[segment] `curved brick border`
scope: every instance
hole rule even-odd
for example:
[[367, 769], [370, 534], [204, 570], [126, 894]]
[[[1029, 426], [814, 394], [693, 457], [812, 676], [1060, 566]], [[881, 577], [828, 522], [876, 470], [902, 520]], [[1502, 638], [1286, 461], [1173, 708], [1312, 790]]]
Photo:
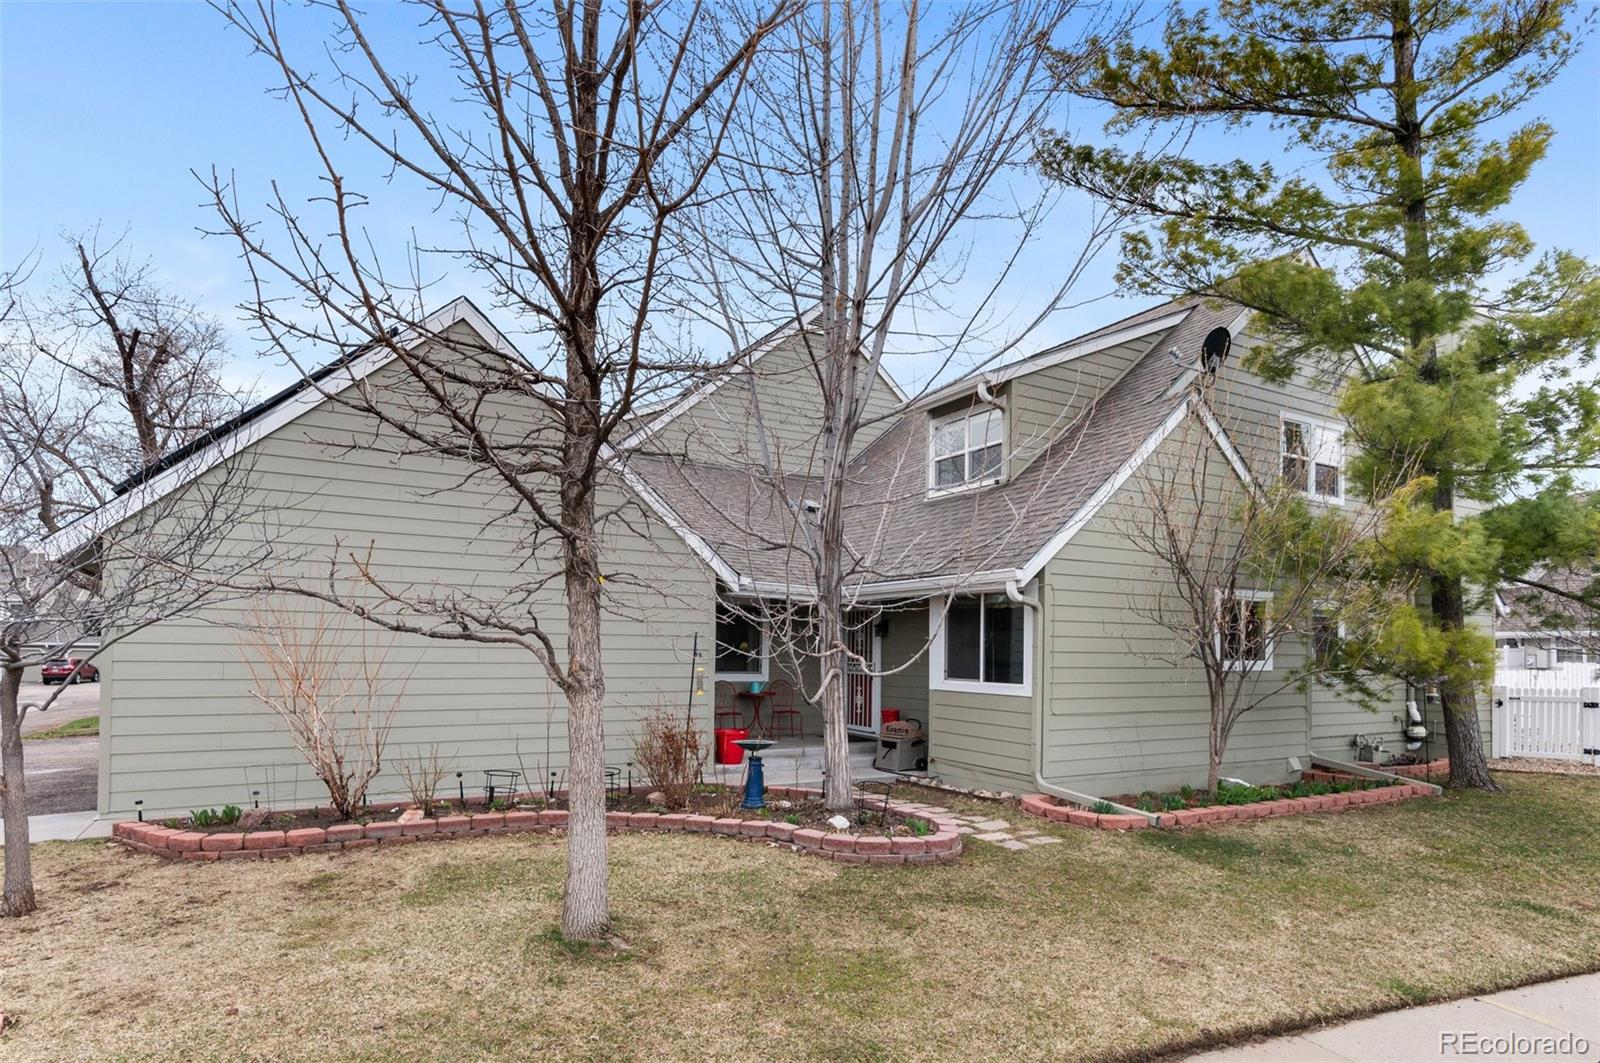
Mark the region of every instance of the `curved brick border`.
[[[134, 851], [171, 859], [202, 861], [277, 858], [313, 853], [332, 853], [368, 847], [512, 833], [542, 833], [566, 828], [569, 813], [563, 810], [473, 813], [420, 819], [405, 823], [394, 821], [292, 829], [209, 834], [132, 821], [115, 823], [112, 839]], [[706, 816], [686, 813], [607, 812], [607, 831], [706, 834], [786, 845], [798, 852], [850, 864], [893, 865], [951, 862], [959, 857], [964, 847], [954, 821], [892, 800], [887, 807], [892, 816], [921, 818], [936, 828], [928, 836], [877, 836], [827, 832], [769, 820]], [[822, 791], [800, 788], [770, 788], [769, 795], [804, 798], [819, 797]]]
[[[1169, 829], [1199, 826], [1218, 822], [1259, 819], [1319, 812], [1336, 812], [1367, 805], [1390, 804], [1411, 798], [1433, 795], [1433, 788], [1421, 783], [1403, 783], [1383, 787], [1326, 795], [1289, 798], [1243, 805], [1217, 805], [1160, 813], [1156, 827]], [[1153, 826], [1145, 817], [1121, 814], [1099, 814], [1060, 802], [1056, 797], [1032, 793], [1020, 799], [1023, 812], [1060, 823], [1109, 830], [1133, 830]]]

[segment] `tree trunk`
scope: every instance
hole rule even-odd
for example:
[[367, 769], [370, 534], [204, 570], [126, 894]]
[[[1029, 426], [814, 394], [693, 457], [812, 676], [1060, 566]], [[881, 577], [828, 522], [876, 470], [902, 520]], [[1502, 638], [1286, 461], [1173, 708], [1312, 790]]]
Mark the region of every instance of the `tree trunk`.
[[1210, 693], [1210, 715], [1207, 787], [1207, 792], [1215, 796], [1220, 775], [1220, 768], [1225, 750], [1226, 737], [1223, 731], [1222, 701], [1214, 688]]
[[847, 811], [852, 807], [853, 781], [850, 774], [846, 717], [848, 697], [846, 639], [841, 570], [844, 553], [843, 511], [843, 433], [830, 427], [825, 442], [830, 456], [818, 532], [818, 594], [817, 611], [821, 641], [820, 665], [825, 684], [822, 691], [824, 790], [824, 802], [830, 810]]
[[[1482, 743], [1474, 687], [1447, 680], [1438, 684], [1450, 759], [1449, 786], [1456, 788], [1469, 788], [1493, 791], [1499, 790], [1490, 777]], [[1464, 630], [1466, 623], [1463, 588], [1460, 579], [1436, 574], [1432, 579], [1431, 610], [1441, 630], [1447, 634]], [[1435, 509], [1452, 510], [1448, 494], [1442, 491], [1443, 498], [1435, 498]]]
[[582, 510], [565, 512], [563, 519], [568, 528], [580, 534], [567, 548], [566, 581], [568, 659], [566, 684], [568, 748], [568, 861], [562, 922], [563, 937], [575, 941], [603, 941], [610, 936], [606, 819], [604, 712], [605, 685], [601, 649], [598, 569], [592, 525], [592, 495], [573, 500], [576, 507], [588, 506], [588, 532], [583, 534]]
[[[853, 783], [850, 773], [846, 716], [848, 690], [845, 671], [846, 661], [843, 651], [836, 648], [826, 652], [820, 662], [825, 681], [822, 693], [823, 741], [823, 762], [825, 767], [824, 800], [829, 810], [846, 811], [853, 807], [852, 793]], [[829, 629], [842, 633], [842, 623], [834, 623]]]
[[1453, 788], [1474, 789], [1496, 792], [1500, 789], [1489, 775], [1483, 747], [1475, 697], [1470, 687], [1464, 699], [1451, 684], [1443, 684], [1440, 689], [1450, 767], [1448, 785]]
[[22, 916], [35, 911], [36, 905], [31, 868], [30, 842], [25, 798], [24, 759], [20, 728], [19, 694], [22, 675], [20, 667], [7, 667], [0, 674], [0, 779], [0, 810], [4, 826], [4, 885], [3, 900], [0, 904], [0, 916]]
[[[1447, 680], [1438, 684], [1450, 762], [1449, 786], [1459, 788], [1499, 791], [1489, 774], [1482, 742], [1476, 703], [1476, 690], [1471, 686], [1463, 687]], [[1466, 625], [1464, 599], [1460, 579], [1438, 575], [1433, 581], [1431, 607], [1442, 629], [1447, 632], [1462, 631]]]

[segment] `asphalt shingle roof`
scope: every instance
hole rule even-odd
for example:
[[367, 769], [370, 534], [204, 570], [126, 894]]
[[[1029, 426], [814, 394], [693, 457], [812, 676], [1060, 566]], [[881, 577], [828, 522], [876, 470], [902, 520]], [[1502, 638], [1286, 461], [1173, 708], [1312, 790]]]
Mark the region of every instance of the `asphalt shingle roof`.
[[[1239, 308], [1189, 300], [1153, 308], [1080, 337], [1075, 343], [1187, 309], [1185, 317], [1156, 340], [1147, 353], [1017, 475], [996, 486], [928, 498], [926, 468], [928, 417], [924, 411], [909, 411], [853, 460], [846, 490], [846, 539], [857, 560], [849, 581], [869, 583], [1024, 567], [1124, 464], [1182, 402], [1183, 393], [1167, 394], [1179, 370], [1167, 355], [1173, 347], [1196, 359], [1206, 333], [1237, 318]], [[741, 577], [800, 588], [810, 583], [804, 530], [790, 510], [791, 501], [806, 497], [813, 484], [802, 477], [788, 477], [781, 492], [754, 471], [634, 452], [624, 459]]]

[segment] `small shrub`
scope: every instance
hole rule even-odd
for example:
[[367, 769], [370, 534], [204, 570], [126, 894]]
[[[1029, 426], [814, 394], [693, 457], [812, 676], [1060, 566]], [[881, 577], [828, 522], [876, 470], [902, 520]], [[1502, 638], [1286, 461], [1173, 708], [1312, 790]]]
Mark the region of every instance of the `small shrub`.
[[784, 821], [789, 824], [796, 825], [800, 824], [801, 820], [800, 816], [796, 813], [790, 812], [784, 816]]
[[218, 825], [221, 821], [221, 814], [213, 809], [190, 810], [189, 817], [191, 825], [196, 828], [205, 829]]
[[1105, 800], [1100, 800], [1090, 806], [1090, 811], [1099, 814], [1115, 814], [1117, 810], [1115, 806]]
[[239, 822], [242, 816], [242, 809], [238, 806], [230, 804], [223, 807], [219, 815], [220, 821], [223, 825], [233, 825]]
[[418, 750], [398, 763], [397, 769], [403, 780], [412, 803], [422, 810], [425, 816], [432, 817], [437, 809], [448, 803], [438, 798], [438, 791], [442, 781], [452, 769], [454, 761], [440, 758], [438, 747], [436, 743], [425, 750]]
[[1176, 793], [1168, 793], [1161, 796], [1161, 807], [1163, 811], [1176, 811], [1185, 807], [1185, 797]]
[[635, 746], [634, 762], [638, 764], [651, 784], [664, 795], [666, 806], [673, 809], [687, 808], [706, 761], [703, 737], [690, 718], [662, 706], [645, 720], [643, 734]]
[[926, 836], [932, 833], [932, 826], [927, 821], [916, 818], [909, 818], [905, 821], [905, 825], [908, 831], [915, 836], [920, 837]]

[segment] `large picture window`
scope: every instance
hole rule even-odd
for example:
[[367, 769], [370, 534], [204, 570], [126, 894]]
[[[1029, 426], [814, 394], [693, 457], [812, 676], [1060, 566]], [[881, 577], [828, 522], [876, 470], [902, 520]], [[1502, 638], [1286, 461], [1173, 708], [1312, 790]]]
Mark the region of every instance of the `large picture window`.
[[988, 408], [934, 421], [932, 425], [930, 443], [930, 490], [941, 491], [995, 482], [999, 479], [1003, 461], [1003, 417], [999, 410]]
[[930, 666], [930, 685], [935, 689], [1031, 695], [1031, 646], [1032, 616], [1028, 609], [1001, 594], [957, 596], [945, 610], [935, 606], [931, 611], [933, 645]]
[[719, 600], [717, 604], [716, 625], [715, 679], [737, 681], [754, 681], [767, 679], [766, 634], [763, 625], [751, 617]]
[[1297, 490], [1320, 500], [1337, 503], [1343, 501], [1343, 475], [1344, 453], [1342, 433], [1337, 425], [1284, 415], [1280, 421], [1280, 451], [1281, 471], [1285, 480]]

